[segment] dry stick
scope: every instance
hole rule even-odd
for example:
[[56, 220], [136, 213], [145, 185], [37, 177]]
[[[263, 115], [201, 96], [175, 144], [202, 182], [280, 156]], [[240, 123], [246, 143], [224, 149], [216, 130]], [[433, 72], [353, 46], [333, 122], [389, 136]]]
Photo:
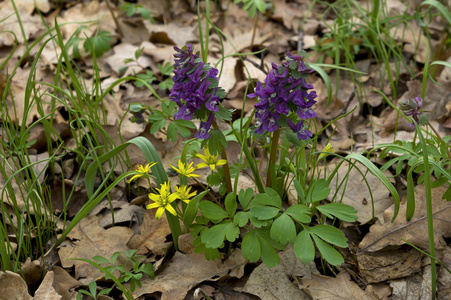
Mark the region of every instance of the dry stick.
[[110, 11], [111, 14], [114, 22], [117, 28], [117, 31], [120, 37], [122, 38], [123, 36], [123, 34], [116, 17], [115, 16], [109, 2], [109, 0], [105, 0], [107, 6], [109, 11]]

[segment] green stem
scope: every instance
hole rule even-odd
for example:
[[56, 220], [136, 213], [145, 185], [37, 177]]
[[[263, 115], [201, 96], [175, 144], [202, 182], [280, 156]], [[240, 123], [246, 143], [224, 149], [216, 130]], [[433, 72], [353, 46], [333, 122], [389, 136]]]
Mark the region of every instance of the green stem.
[[272, 187], [273, 185], [277, 186], [276, 178], [275, 165], [277, 154], [278, 148], [278, 144], [281, 131], [279, 127], [273, 134], [271, 145], [270, 156], [268, 163], [267, 178], [266, 183], [266, 187]]
[[[228, 162], [226, 151], [224, 146], [222, 146], [222, 151], [221, 156], [223, 160], [224, 158], [227, 162], [224, 166], [223, 164], [224, 173], [226, 184], [227, 192], [228, 194], [232, 192], [231, 175], [230, 176], [229, 160]], [[219, 129], [217, 124], [216, 119], [214, 119], [212, 124], [214, 129]]]
[[425, 140], [418, 124], [414, 121], [415, 126], [420, 140], [423, 152], [424, 166], [425, 177], [426, 193], [427, 222], [428, 226], [429, 251], [431, 262], [431, 286], [432, 300], [436, 300], [436, 276], [435, 253], [434, 241], [433, 218], [432, 198], [431, 191], [431, 184], [430, 173], [429, 158]]

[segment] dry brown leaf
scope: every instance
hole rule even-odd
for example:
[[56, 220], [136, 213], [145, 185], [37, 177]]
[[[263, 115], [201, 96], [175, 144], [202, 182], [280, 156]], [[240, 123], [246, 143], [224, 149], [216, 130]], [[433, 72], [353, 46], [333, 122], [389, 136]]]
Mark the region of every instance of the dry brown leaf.
[[236, 276], [237, 272], [242, 276], [244, 269], [245, 261], [239, 249], [235, 249], [226, 261], [222, 261], [218, 259], [211, 261], [206, 260], [204, 255], [192, 252], [185, 254], [178, 252], [166, 263], [164, 268], [154, 279], [146, 278], [142, 280], [142, 287], [136, 289], [133, 293], [134, 298], [139, 297], [157, 292], [161, 292], [161, 300], [180, 300], [184, 299], [188, 291], [203, 281], [216, 281], [225, 276]]
[[68, 238], [72, 241], [67, 240], [61, 245], [58, 253], [61, 259], [63, 268], [70, 268], [75, 266], [75, 278], [86, 284], [102, 276], [102, 272], [85, 262], [67, 259], [78, 258], [91, 259], [95, 256], [101, 256], [110, 259], [114, 252], [121, 251], [129, 252], [126, 244], [134, 232], [130, 228], [116, 226], [106, 230], [99, 226], [99, 221], [97, 216], [87, 216], [68, 234]]
[[415, 273], [419, 271], [421, 267], [421, 262], [423, 254], [415, 249], [410, 249], [408, 252], [403, 249], [394, 249], [392, 250], [380, 251], [372, 253], [357, 253], [357, 259], [361, 275], [370, 283], [376, 283], [388, 280], [405, 277]]
[[[384, 214], [385, 221], [385, 225], [376, 224], [370, 227], [370, 232], [367, 234], [359, 245], [360, 251], [374, 252], [389, 246], [398, 246], [404, 244], [406, 241], [420, 248], [427, 249], [429, 245], [427, 228], [426, 205], [425, 188], [422, 184], [415, 187], [415, 212], [411, 221], [406, 221], [406, 204], [401, 204], [398, 216], [393, 223], [390, 221], [394, 213], [394, 205], [387, 209]], [[443, 249], [442, 236], [450, 236], [451, 232], [451, 203], [441, 199], [447, 188], [442, 186], [432, 190], [432, 202], [434, 221], [434, 244], [437, 249]]]
[[[344, 183], [340, 188], [334, 202], [342, 199], [342, 203], [352, 206], [357, 210], [358, 222], [361, 224], [365, 224], [372, 220], [372, 216], [373, 206], [371, 202], [370, 192], [361, 174], [356, 168], [352, 168], [349, 174], [346, 186], [346, 190], [342, 198]], [[378, 218], [383, 223], [384, 221], [383, 214], [385, 210], [393, 204], [393, 200], [388, 191], [378, 178], [370, 173], [366, 172], [366, 168], [359, 164], [357, 166], [365, 176], [372, 194], [374, 202], [374, 216]], [[330, 184], [331, 192], [327, 200], [332, 200], [336, 189], [349, 171], [349, 165], [346, 161], [340, 167], [337, 174]], [[328, 165], [328, 168], [331, 172], [336, 165]], [[388, 177], [393, 175], [387, 171], [384, 174]]]
[[[71, 180], [67, 179], [64, 180], [64, 184], [59, 178], [55, 177], [51, 192], [52, 192], [51, 196], [52, 206], [55, 213], [61, 213], [64, 209], [69, 217], [74, 217], [75, 215], [88, 200], [86, 190], [79, 187], [73, 187], [74, 184]], [[66, 199], [63, 199], [63, 195], [65, 195]], [[69, 199], [69, 194], [70, 196], [70, 202]]]
[[61, 300], [68, 299], [70, 298], [65, 298], [60, 294], [59, 294], [54, 285], [55, 279], [55, 275], [53, 271], [48, 271], [44, 278], [44, 279], [38, 289], [35, 293], [34, 298], [34, 300]]
[[[451, 273], [447, 271], [444, 267], [440, 266], [438, 272], [437, 280], [438, 294], [438, 299], [443, 300], [451, 300]], [[451, 269], [451, 250], [450, 246], [446, 246], [443, 251], [442, 256], [440, 260], [448, 269]]]
[[[20, 44], [24, 43], [23, 35], [20, 27], [14, 9], [10, 6], [10, 1], [6, 1], [0, 4], [0, 20], [4, 20], [0, 24], [0, 47], [5, 45], [7, 46], [11, 46], [15, 44], [15, 40], [17, 37], [17, 42]], [[40, 17], [36, 15], [32, 15], [26, 12], [26, 9], [23, 7], [18, 7], [18, 11], [21, 19], [22, 24], [27, 40], [36, 37], [42, 26], [40, 25], [41, 21]], [[10, 32], [14, 32], [15, 36], [10, 33]]]
[[150, 37], [149, 40], [153, 43], [175, 45], [181, 47], [188, 43], [197, 42], [198, 38], [195, 33], [197, 32], [197, 26], [189, 26], [177, 23], [174, 22], [162, 25], [163, 24], [153, 24], [148, 20], [144, 20], [144, 24], [146, 28], [150, 33]]
[[8, 271], [4, 272], [0, 271], [0, 294], [3, 299], [27, 300], [33, 299], [28, 292], [28, 286], [19, 274]]
[[289, 248], [279, 253], [281, 263], [273, 268], [268, 268], [265, 264], [261, 263], [258, 267], [254, 269], [244, 287], [242, 288], [236, 288], [236, 290], [258, 296], [262, 300], [295, 299], [306, 300], [311, 298], [297, 286], [292, 280], [293, 277], [311, 278], [313, 272], [317, 272], [314, 263], [308, 264], [301, 263], [294, 253], [292, 247]]
[[53, 285], [57, 290], [63, 297], [65, 299], [72, 299], [71, 294], [75, 293], [74, 292], [74, 288], [75, 288], [82, 285], [82, 283], [73, 278], [69, 273], [62, 268], [58, 266], [53, 266], [52, 270], [54, 274], [53, 281]]
[[42, 277], [43, 267], [42, 269], [41, 263], [37, 260], [31, 261], [31, 258], [27, 258], [21, 269], [22, 272], [25, 280], [29, 286], [34, 285], [40, 281]]
[[161, 253], [160, 250], [163, 249], [169, 250], [168, 248], [173, 244], [166, 242], [166, 236], [170, 235], [171, 231], [165, 215], [164, 213], [160, 220], [155, 220], [155, 210], [150, 210], [144, 215], [144, 219], [140, 228], [140, 233], [135, 233], [131, 238], [127, 244], [129, 248], [138, 250], [138, 254], [147, 254], [150, 250], [156, 255], [160, 255], [162, 256], [168, 253]]
[[[105, 2], [100, 3], [96, 0], [92, 1], [79, 3], [66, 10], [63, 10], [57, 20], [59, 24], [68, 23], [60, 27], [63, 38], [68, 38], [80, 27], [82, 22], [87, 22], [100, 23], [100, 28], [97, 26], [90, 26], [82, 30], [79, 36], [83, 37], [87, 36], [90, 37], [97, 31], [108, 31], [113, 34], [116, 32], [116, 26], [109, 10]], [[111, 7], [117, 16], [117, 8]]]
[[363, 291], [355, 282], [351, 281], [350, 275], [345, 271], [343, 271], [338, 274], [336, 278], [320, 275], [312, 274], [312, 279], [302, 279], [303, 289], [304, 291], [316, 300], [337, 299], [349, 300], [353, 299], [358, 300], [378, 300], [378, 297], [373, 292], [367, 291]]
[[140, 47], [125, 43], [120, 43], [113, 48], [114, 54], [109, 56], [105, 58], [105, 62], [110, 66], [112, 70], [116, 72], [116, 74], [120, 74], [120, 69], [125, 66], [129, 67], [128, 68], [123, 75], [124, 77], [132, 75], [139, 73], [144, 69], [151, 65], [151, 59], [145, 55], [141, 55], [138, 59], [138, 63], [133, 62], [126, 64], [123, 62], [127, 59], [135, 59], [135, 53]]
[[[411, 300], [432, 300], [431, 277], [431, 271], [430, 266], [426, 266], [421, 273], [406, 277], [406, 278], [394, 280], [390, 281], [390, 286], [392, 287], [393, 291], [391, 299], [394, 300], [402, 300], [406, 299]], [[436, 298], [441, 300], [443, 298]]]

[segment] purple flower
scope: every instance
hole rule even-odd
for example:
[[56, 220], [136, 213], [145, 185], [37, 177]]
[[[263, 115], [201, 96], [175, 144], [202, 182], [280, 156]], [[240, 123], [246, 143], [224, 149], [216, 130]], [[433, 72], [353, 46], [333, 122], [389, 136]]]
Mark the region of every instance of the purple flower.
[[[419, 116], [421, 115], [421, 110], [423, 99], [420, 97], [416, 97], [413, 99], [400, 101], [399, 108], [403, 111], [406, 116], [412, 116], [412, 117], [417, 124], [420, 124]], [[413, 122], [410, 126], [414, 126]]]
[[[302, 56], [294, 55], [288, 52], [285, 62], [281, 65], [272, 64], [272, 69], [268, 74], [263, 85], [258, 81], [254, 93], [248, 95], [250, 98], [257, 97], [258, 102], [255, 106], [255, 118], [256, 116], [255, 133], [258, 134], [276, 131], [286, 118], [281, 118], [282, 115], [286, 116], [296, 114], [302, 120], [317, 117], [312, 108], [316, 101], [314, 100], [317, 96], [315, 91], [307, 91], [313, 89], [313, 85], [306, 82], [306, 75], [314, 71], [307, 67]], [[305, 129], [303, 120], [295, 124], [289, 120], [288, 125], [297, 134], [300, 139], [306, 139], [310, 137], [311, 133]]]
[[296, 124], [295, 124], [289, 119], [287, 119], [287, 123], [294, 133], [296, 133], [298, 138], [301, 140], [305, 140], [310, 138], [312, 134], [311, 132], [307, 130], [304, 126], [304, 121], [300, 121]]
[[191, 120], [197, 118], [208, 115], [207, 121], [202, 123], [199, 131], [196, 136], [204, 139], [209, 137], [208, 131], [210, 128], [215, 116], [213, 112], [219, 112], [220, 100], [224, 95], [223, 90], [218, 85], [218, 70], [204, 63], [197, 53], [193, 53], [194, 46], [189, 44], [182, 48], [174, 47], [176, 52], [174, 55], [174, 74], [173, 78], [174, 84], [169, 96], [172, 101], [176, 102], [179, 108], [174, 115], [175, 119]]
[[196, 138], [207, 139], [209, 138], [209, 132], [208, 132], [211, 126], [214, 119], [214, 115], [212, 112], [208, 117], [207, 121], [205, 122], [201, 122], [199, 131], [197, 132], [195, 136]]

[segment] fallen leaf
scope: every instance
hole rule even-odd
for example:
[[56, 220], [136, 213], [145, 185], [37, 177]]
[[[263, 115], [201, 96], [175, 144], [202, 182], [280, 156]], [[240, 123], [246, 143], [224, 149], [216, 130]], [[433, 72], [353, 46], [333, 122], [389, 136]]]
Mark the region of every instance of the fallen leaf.
[[99, 226], [99, 221], [97, 216], [86, 216], [68, 235], [69, 240], [62, 243], [58, 253], [61, 259], [62, 266], [65, 268], [75, 267], [75, 278], [86, 284], [102, 276], [102, 273], [96, 268], [83, 261], [69, 260], [73, 258], [78, 258], [91, 259], [95, 256], [101, 256], [110, 259], [113, 254], [118, 251], [123, 251], [128, 252], [128, 248], [126, 244], [134, 232], [130, 228], [116, 226], [106, 230]]
[[245, 261], [239, 249], [235, 249], [225, 262], [219, 259], [212, 261], [206, 260], [204, 255], [192, 252], [185, 254], [178, 252], [166, 263], [161, 273], [157, 273], [155, 279], [146, 278], [141, 281], [142, 287], [136, 289], [133, 293], [134, 298], [145, 295], [149, 295], [156, 292], [161, 292], [161, 300], [180, 300], [184, 299], [188, 291], [203, 281], [216, 281], [225, 276], [233, 276], [228, 275], [239, 269], [241, 276], [244, 269]]
[[378, 297], [372, 292], [362, 290], [355, 282], [351, 281], [350, 275], [346, 271], [342, 271], [335, 278], [316, 274], [312, 274], [312, 279], [302, 279], [303, 289], [304, 291], [316, 300], [337, 299], [349, 300], [353, 299], [358, 300], [378, 300]]
[[39, 287], [36, 291], [34, 296], [34, 300], [60, 300], [67, 299], [69, 298], [65, 298], [60, 294], [59, 294], [54, 285], [55, 279], [55, 275], [53, 271], [48, 271], [44, 278], [44, 279]]
[[25, 280], [29, 286], [34, 285], [40, 281], [42, 277], [43, 269], [40, 262], [37, 260], [31, 261], [31, 258], [27, 258], [27, 259], [21, 268], [21, 270], [23, 274]]
[[402, 249], [384, 250], [372, 253], [366, 252], [361, 252], [357, 254], [357, 259], [361, 275], [370, 283], [376, 283], [388, 280], [405, 277], [415, 273], [419, 271], [421, 267], [421, 262], [423, 254], [415, 249], [411, 248], [408, 252]]
[[[360, 251], [374, 252], [389, 246], [398, 246], [404, 244], [406, 241], [414, 245], [423, 249], [428, 249], [429, 244], [428, 237], [426, 210], [426, 205], [425, 188], [422, 184], [415, 187], [415, 212], [410, 222], [406, 220], [406, 204], [401, 204], [398, 216], [393, 223], [389, 221], [392, 217], [394, 212], [394, 205], [387, 209], [384, 214], [385, 221], [384, 225], [376, 224], [370, 227], [370, 231], [363, 239], [359, 246]], [[432, 190], [432, 202], [434, 222], [434, 242], [436, 249], [442, 249], [442, 236], [450, 236], [451, 232], [451, 203], [441, 199], [447, 188], [442, 186]]]
[[0, 294], [3, 299], [29, 300], [33, 299], [28, 292], [28, 286], [19, 274], [8, 271], [4, 272], [0, 271]]
[[262, 263], [254, 269], [244, 287], [242, 288], [234, 288], [236, 290], [258, 296], [262, 300], [295, 299], [309, 299], [311, 298], [295, 284], [292, 279], [293, 277], [312, 278], [314, 272], [318, 272], [315, 267], [314, 263], [304, 264], [294, 254], [292, 247], [290, 247], [279, 253], [281, 263], [273, 268], [269, 268], [264, 264]]
[[[390, 196], [390, 194], [383, 184], [377, 177], [366, 171], [366, 168], [359, 164], [350, 171], [349, 170], [349, 165], [346, 161], [340, 167], [337, 174], [332, 180], [330, 184], [331, 191], [327, 199], [331, 201], [333, 196], [335, 195], [336, 189], [341, 183], [348, 172], [349, 174], [346, 184], [346, 189], [343, 195], [344, 183], [339, 189], [334, 202], [340, 201], [345, 204], [352, 206], [357, 210], [358, 222], [361, 224], [366, 224], [372, 220], [372, 212], [374, 208], [374, 216], [378, 218], [383, 223], [384, 221], [383, 214], [385, 210], [393, 204], [393, 200]], [[370, 191], [361, 174], [356, 168], [357, 166], [365, 176], [365, 179], [372, 193], [373, 201], [373, 205], [371, 201]], [[335, 165], [330, 165], [329, 163], [328, 168], [330, 172], [335, 168]], [[389, 177], [393, 175], [387, 171], [383, 174]]]
[[[393, 280], [389, 283], [393, 290], [392, 296], [391, 300], [402, 300], [406, 299], [411, 300], [428, 300], [432, 299], [431, 278], [431, 271], [430, 266], [426, 266], [420, 274], [416, 274], [402, 279]], [[436, 298], [441, 300], [443, 298]]]
[[[443, 300], [451, 300], [451, 273], [443, 267], [439, 266], [437, 277], [438, 299]], [[443, 251], [440, 261], [449, 269], [451, 268], [451, 251], [450, 246], [446, 246]]]
[[[167, 251], [172, 244], [165, 241], [167, 236], [171, 234], [171, 232], [165, 213], [160, 220], [155, 220], [155, 210], [149, 210], [144, 216], [144, 218], [140, 228], [140, 232], [136, 233], [132, 236], [127, 244], [129, 248], [138, 250], [137, 254], [146, 254], [150, 251], [157, 255], [163, 256], [168, 253], [160, 253], [159, 249], [160, 250], [166, 248]], [[168, 245], [165, 248], [164, 245]]]

